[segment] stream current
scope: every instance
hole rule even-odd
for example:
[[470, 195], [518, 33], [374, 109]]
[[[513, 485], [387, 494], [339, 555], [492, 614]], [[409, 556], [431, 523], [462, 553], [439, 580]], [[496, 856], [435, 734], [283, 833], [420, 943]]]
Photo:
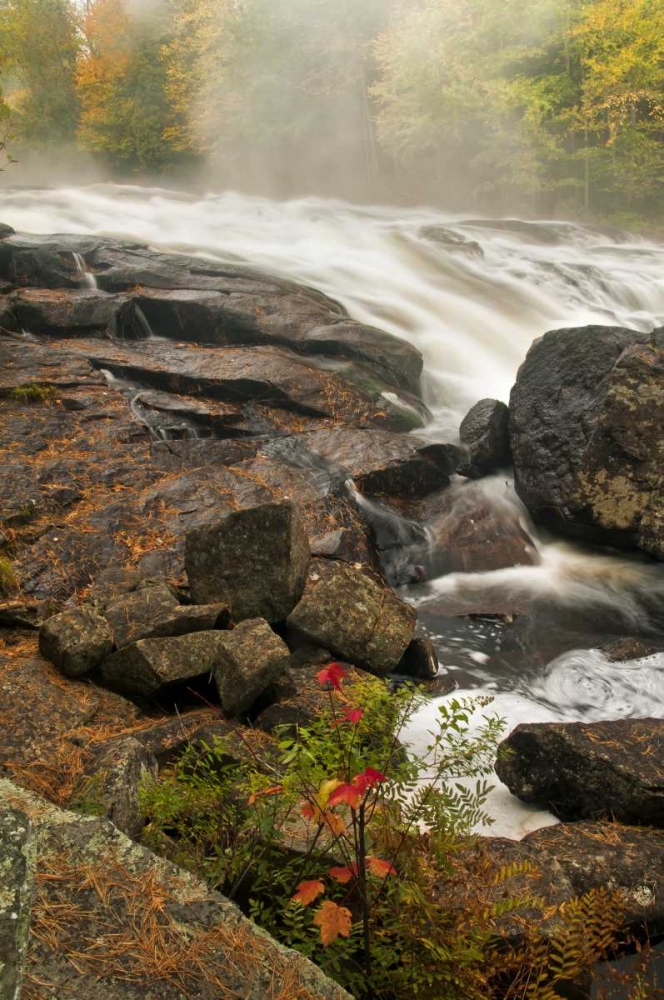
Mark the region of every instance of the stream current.
[[[517, 370], [533, 340], [548, 330], [597, 323], [647, 331], [664, 324], [664, 246], [614, 231], [559, 222], [507, 224], [421, 209], [363, 207], [314, 198], [282, 203], [234, 193], [197, 195], [125, 184], [49, 189], [7, 188], [0, 190], [1, 219], [23, 232], [100, 234], [144, 242], [156, 248], [265, 269], [313, 286], [343, 304], [352, 317], [415, 343], [425, 357], [424, 396], [433, 416], [424, 433], [431, 441], [454, 441], [463, 415], [478, 399], [489, 396], [507, 401]], [[588, 551], [538, 534], [521, 508], [520, 517], [540, 555], [539, 565], [479, 573], [454, 573], [403, 591], [417, 606], [423, 628], [437, 646], [441, 666], [460, 693], [493, 695], [491, 710], [506, 719], [508, 730], [520, 722], [596, 720], [664, 715], [664, 569], [621, 555]], [[438, 617], [435, 609], [440, 597], [464, 599], [485, 592], [529, 604], [531, 634], [523, 634], [518, 620]], [[500, 785], [492, 794], [493, 834], [517, 837], [554, 819], [521, 805]], [[654, 650], [617, 662], [603, 648], [607, 640], [634, 636], [654, 645]], [[409, 739], [423, 746], [438, 706], [434, 699], [412, 722]], [[483, 483], [488, 497], [520, 506], [509, 480], [501, 477]], [[444, 226], [444, 244], [424, 238], [420, 231], [425, 226]]]

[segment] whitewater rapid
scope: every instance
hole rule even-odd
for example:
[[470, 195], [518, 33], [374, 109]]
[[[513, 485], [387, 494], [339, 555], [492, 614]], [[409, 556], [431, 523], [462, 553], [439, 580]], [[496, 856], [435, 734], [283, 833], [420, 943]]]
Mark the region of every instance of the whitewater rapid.
[[[629, 239], [568, 224], [550, 224], [551, 243], [538, 243], [518, 234], [462, 225], [464, 217], [445, 215], [435, 210], [353, 206], [346, 203], [312, 198], [283, 203], [234, 193], [196, 195], [127, 185], [102, 184], [83, 188], [0, 189], [2, 219], [21, 231], [37, 233], [90, 233], [139, 240], [161, 250], [183, 252], [232, 263], [244, 263], [304, 282], [339, 300], [353, 317], [413, 342], [425, 355], [425, 394], [435, 417], [428, 432], [433, 438], [455, 434], [462, 416], [478, 399], [490, 395], [506, 401], [516, 372], [534, 338], [553, 328], [594, 323], [624, 325], [646, 331], [664, 321], [664, 247], [636, 239]], [[482, 257], [455, 252], [418, 235], [423, 226], [442, 225], [482, 246]]]
[[[635, 237], [571, 224], [543, 223], [540, 232], [507, 231], [430, 209], [369, 208], [314, 198], [283, 203], [232, 193], [193, 194], [126, 185], [103, 184], [80, 188], [0, 188], [0, 220], [23, 232], [101, 234], [143, 242], [163, 251], [176, 251], [267, 270], [313, 286], [343, 304], [352, 317], [405, 338], [419, 348], [425, 359], [424, 388], [433, 419], [424, 433], [433, 440], [454, 440], [461, 418], [478, 399], [489, 396], [507, 401], [517, 370], [533, 340], [549, 329], [590, 324], [623, 325], [646, 332], [664, 323], [664, 246]], [[493, 711], [507, 719], [507, 730], [522, 721], [591, 720], [644, 715], [664, 716], [664, 652], [625, 663], [612, 663], [596, 647], [573, 649], [519, 674], [487, 671], [486, 663], [501, 637], [489, 627], [471, 626], [457, 635], [430, 633], [438, 648], [442, 666], [467, 693], [494, 694]], [[425, 594], [408, 594], [422, 612], [440, 594], [462, 595], [487, 589], [548, 601], [561, 607], [595, 609], [625, 620], [625, 634], [642, 625], [644, 592], [664, 596], [663, 572], [628, 560], [577, 552], [573, 547], [542, 539], [528, 526], [541, 557], [540, 565], [482, 574], [453, 574], [433, 582]], [[518, 805], [502, 787], [492, 797], [493, 833], [518, 837], [553, 818]], [[455, 250], [422, 237], [421, 228], [434, 224], [480, 246], [481, 254]], [[421, 746], [437, 709], [434, 701], [413, 721], [408, 738]]]

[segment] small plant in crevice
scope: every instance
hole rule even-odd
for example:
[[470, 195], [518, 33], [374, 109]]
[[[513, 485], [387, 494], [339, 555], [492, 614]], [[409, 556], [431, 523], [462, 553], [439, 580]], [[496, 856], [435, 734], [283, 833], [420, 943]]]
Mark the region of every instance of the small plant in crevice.
[[4, 556], [0, 556], [0, 596], [11, 596], [15, 594], [19, 591], [19, 580], [13, 565], [10, 559]]
[[35, 404], [39, 403], [50, 404], [54, 403], [59, 396], [55, 388], [51, 386], [45, 386], [34, 383], [30, 383], [12, 389], [10, 393], [10, 398], [18, 402], [29, 404]]
[[589, 896], [557, 916], [556, 934], [524, 933], [518, 945], [506, 941], [504, 918], [527, 907], [545, 909], [536, 897], [512, 899], [501, 889], [517, 872], [514, 866], [497, 873], [485, 868], [469, 834], [477, 824], [491, 822], [484, 807], [491, 787], [488, 782], [504, 723], [488, 714], [479, 728], [470, 730], [470, 715], [488, 699], [450, 701], [440, 707], [439, 721], [423, 754], [408, 754], [400, 741], [405, 725], [425, 698], [416, 688], [405, 686], [396, 692], [372, 678], [345, 692], [345, 668], [331, 662], [317, 677], [328, 693], [327, 706], [315, 722], [294, 732], [284, 729], [272, 743], [235, 735], [202, 752], [189, 749], [167, 775], [144, 789], [143, 802], [150, 820], [145, 833], [147, 844], [210, 881], [281, 942], [300, 951], [360, 1000], [405, 1000], [416, 996], [444, 1000], [492, 998], [510, 1000], [554, 1000], [557, 984], [589, 968], [608, 945], [619, 921], [617, 903]]

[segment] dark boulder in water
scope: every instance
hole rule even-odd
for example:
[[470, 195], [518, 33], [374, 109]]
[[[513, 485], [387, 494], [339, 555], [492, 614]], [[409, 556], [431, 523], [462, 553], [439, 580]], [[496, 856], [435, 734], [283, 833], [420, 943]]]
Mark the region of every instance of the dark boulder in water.
[[656, 331], [650, 336], [618, 327], [589, 327], [551, 331], [534, 343], [518, 373], [510, 402], [510, 434], [517, 492], [536, 520], [570, 535], [595, 542], [638, 547], [657, 558], [664, 558], [664, 509], [661, 472], [664, 462], [664, 331]]
[[463, 476], [475, 479], [494, 473], [511, 465], [511, 453], [509, 439], [509, 410], [505, 404], [495, 399], [483, 399], [473, 406], [461, 423], [459, 433], [463, 456], [456, 470]]
[[413, 639], [403, 656], [397, 668], [397, 673], [420, 680], [431, 680], [436, 677], [439, 667], [438, 658], [434, 644], [429, 638], [418, 637]]
[[548, 723], [519, 725], [501, 746], [505, 752], [496, 763], [496, 773], [513, 793], [524, 801], [543, 804], [563, 820], [611, 818], [623, 822], [663, 827], [664, 823], [664, 773], [661, 765], [664, 748], [664, 721], [655, 718], [595, 723]]

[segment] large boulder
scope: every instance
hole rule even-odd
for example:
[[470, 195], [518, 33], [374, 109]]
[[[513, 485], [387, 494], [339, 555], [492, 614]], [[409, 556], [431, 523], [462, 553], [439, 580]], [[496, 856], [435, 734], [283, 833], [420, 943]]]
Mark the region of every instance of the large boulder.
[[416, 615], [413, 609], [397, 597], [389, 588], [352, 566], [315, 559], [312, 565], [302, 599], [288, 619], [288, 624], [300, 634], [351, 663], [364, 667], [377, 675], [384, 675], [396, 669], [413, 637]]
[[225, 633], [221, 631], [207, 631], [176, 637], [139, 640], [110, 655], [101, 665], [102, 680], [110, 689], [129, 694], [150, 697], [165, 690], [210, 673], [213, 668], [220, 650], [220, 644]]
[[276, 681], [287, 669], [290, 658], [290, 652], [287, 646], [271, 629], [266, 620], [257, 619], [243, 621], [232, 631], [228, 633], [220, 644], [214, 667], [214, 675], [222, 707], [227, 716], [232, 717], [246, 712], [267, 687]]
[[510, 398], [510, 433], [517, 491], [536, 520], [568, 533], [593, 541], [623, 545], [634, 544], [656, 557], [664, 558], [664, 510], [662, 502], [662, 468], [664, 461], [664, 330], [656, 331], [652, 337], [619, 327], [590, 327], [552, 331], [534, 343], [520, 369]]
[[50, 618], [42, 625], [39, 635], [39, 646], [41, 653], [68, 676], [73, 677], [81, 676], [93, 671], [111, 651], [113, 644], [113, 633], [107, 621], [90, 609], [82, 608], [63, 612]]
[[509, 439], [509, 409], [503, 402], [494, 399], [486, 398], [475, 404], [464, 418], [460, 426], [459, 435], [463, 457], [457, 467], [457, 471], [462, 475], [475, 479], [494, 473], [511, 465], [511, 453]]
[[[209, 1000], [227, 997], [262, 1000], [277, 991], [300, 1000], [349, 1000], [349, 995], [300, 954], [280, 945], [241, 913], [237, 906], [185, 871], [131, 841], [107, 819], [85, 817], [55, 807], [4, 779], [0, 784], [0, 815], [10, 808], [17, 814], [14, 829], [32, 828], [32, 864], [25, 876], [17, 863], [12, 879], [23, 901], [12, 929], [15, 943], [9, 942], [7, 959], [28, 945], [24, 976], [36, 997], [74, 997], [79, 1000], [182, 1000], [183, 996]], [[19, 992], [2, 992], [3, 1000], [18, 1000]], [[4, 830], [0, 827], [1, 847], [5, 846]]]
[[251, 509], [232, 512], [210, 525], [189, 531], [186, 538], [185, 563], [192, 595], [195, 601], [202, 604], [219, 601], [227, 603], [235, 620], [264, 617], [269, 623], [285, 620], [297, 603], [303, 591], [310, 556], [307, 535], [298, 509], [289, 502], [264, 504]]
[[418, 521], [422, 522], [428, 527], [425, 545], [415, 545], [409, 555], [409, 562], [404, 571], [406, 578], [397, 582], [408, 582], [408, 573], [413, 580], [437, 577], [447, 573], [481, 573], [518, 565], [537, 565], [540, 557], [524, 523], [523, 508], [502, 482], [478, 482], [460, 481], [441, 493], [425, 499], [413, 511]]
[[611, 818], [627, 823], [638, 823], [664, 827], [664, 775], [661, 764], [664, 747], [664, 721], [655, 719], [631, 719], [612, 722], [521, 724], [501, 745], [504, 752], [495, 764], [498, 776], [516, 796], [527, 802], [542, 803], [564, 820]]

